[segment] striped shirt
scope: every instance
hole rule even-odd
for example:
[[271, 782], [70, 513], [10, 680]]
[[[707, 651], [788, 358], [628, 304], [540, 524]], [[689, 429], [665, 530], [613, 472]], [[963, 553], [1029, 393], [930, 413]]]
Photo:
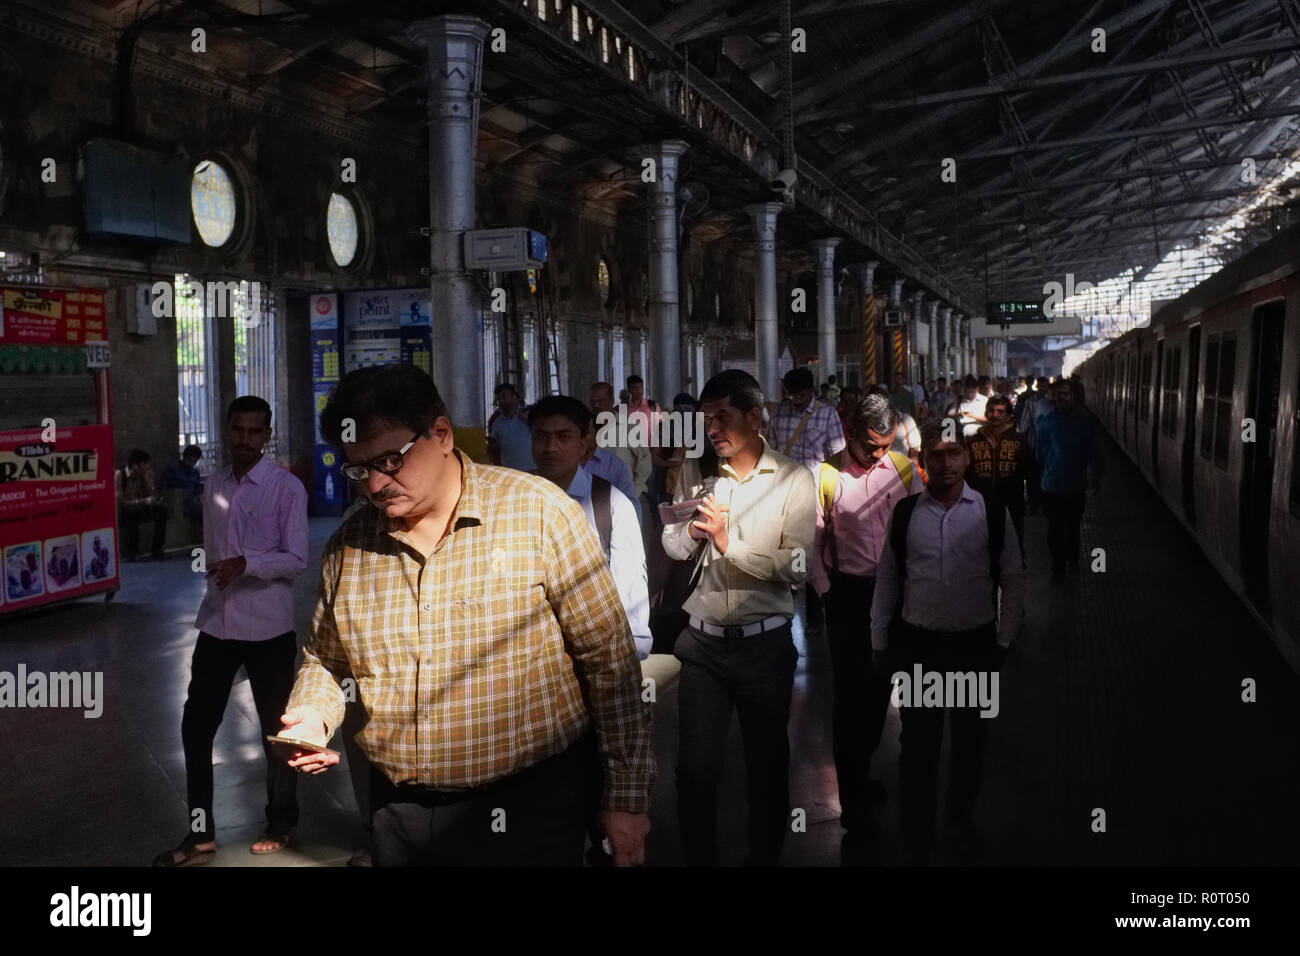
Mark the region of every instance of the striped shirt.
[[[814, 399], [807, 409], [798, 409], [788, 400], [781, 402], [772, 410], [765, 437], [774, 450], [801, 463], [816, 473], [820, 464], [845, 448], [846, 443], [839, 416], [833, 406]], [[807, 411], [812, 411], [801, 431], [799, 425]], [[799, 432], [791, 446], [790, 441]]]
[[640, 667], [627, 620], [599, 544], [578, 503], [548, 480], [509, 469], [475, 464], [457, 449], [463, 486], [446, 535], [427, 558], [409, 543], [407, 532], [377, 509], [368, 506], [347, 519], [325, 545], [319, 598], [289, 708], [316, 707], [332, 735], [343, 719], [346, 687], [354, 686], [370, 719], [357, 738], [367, 757], [393, 781], [449, 790], [484, 786], [564, 751], [588, 729], [590, 716], [574, 668], [581, 665], [604, 763], [604, 808], [645, 813], [655, 772], [648, 704], [642, 703]]

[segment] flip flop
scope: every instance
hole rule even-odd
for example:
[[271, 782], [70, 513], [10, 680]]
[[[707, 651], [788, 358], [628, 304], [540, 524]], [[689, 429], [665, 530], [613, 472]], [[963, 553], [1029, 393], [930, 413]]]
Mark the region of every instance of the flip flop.
[[264, 855], [279, 852], [291, 846], [295, 833], [291, 830], [278, 832], [268, 831], [264, 832], [255, 840], [254, 844], [262, 842], [274, 842], [280, 845], [272, 849], [259, 850], [250, 845], [250, 853], [257, 855]]
[[[217, 850], [200, 850], [194, 843], [182, 842], [177, 848], [163, 852], [155, 858], [152, 865], [156, 867], [172, 868], [205, 865], [215, 860]], [[181, 860], [176, 859], [175, 853], [182, 853]]]

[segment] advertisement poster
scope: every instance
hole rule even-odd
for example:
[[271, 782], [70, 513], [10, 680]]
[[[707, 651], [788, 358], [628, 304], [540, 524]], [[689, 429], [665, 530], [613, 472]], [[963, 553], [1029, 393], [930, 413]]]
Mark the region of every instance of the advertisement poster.
[[0, 559], [3, 563], [3, 583], [0, 587], [0, 613], [35, 606], [51, 601], [114, 589], [119, 587], [111, 425], [58, 428], [53, 442], [44, 441], [41, 429], [0, 432]]
[[73, 345], [106, 339], [104, 293], [97, 290], [56, 290], [6, 287], [0, 289], [0, 343], [18, 345]]
[[408, 362], [427, 369], [432, 326], [432, 311], [428, 288], [413, 289], [367, 290], [345, 293], [343, 311], [346, 340], [345, 348], [346, 371], [369, 366]]
[[310, 326], [313, 330], [320, 329], [325, 329], [337, 332], [338, 328], [337, 294], [332, 293], [328, 294], [315, 294], [310, 297]]
[[325, 443], [320, 431], [320, 414], [340, 377], [340, 343], [338, 294], [313, 294], [309, 298], [312, 370], [314, 448], [312, 515], [321, 516], [340, 515], [347, 504], [347, 487], [340, 473], [337, 453]]

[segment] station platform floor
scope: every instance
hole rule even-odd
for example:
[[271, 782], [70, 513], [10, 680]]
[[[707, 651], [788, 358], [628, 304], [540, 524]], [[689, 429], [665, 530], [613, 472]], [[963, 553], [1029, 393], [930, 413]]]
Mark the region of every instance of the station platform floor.
[[[1001, 713], [992, 721], [977, 823], [989, 847], [980, 859], [959, 858], [940, 834], [934, 863], [1012, 865], [1284, 865], [1300, 860], [1300, 680], [1126, 459], [1110, 445], [1105, 486], [1087, 506], [1083, 549], [1105, 548], [1107, 572], [1081, 571], [1066, 584], [1049, 581], [1044, 519], [1028, 518], [1029, 597], [1026, 625], [1001, 677]], [[0, 865], [144, 865], [180, 839], [187, 826], [180, 724], [203, 579], [180, 559], [123, 566], [124, 584], [112, 603], [91, 600], [0, 623], [0, 670], [103, 670], [106, 703], [99, 720], [68, 710], [0, 710]], [[296, 845], [278, 854], [254, 856], [247, 851], [263, 824], [264, 762], [251, 694], [241, 674], [215, 744], [218, 866], [339, 866], [365, 841], [347, 769], [300, 779], [301, 821]], [[806, 810], [807, 830], [787, 837], [784, 865], [840, 865], [840, 831], [830, 732], [830, 664], [823, 636], [798, 634], [801, 654], [790, 723], [792, 806]], [[675, 817], [676, 686], [659, 694], [654, 728], [660, 773], [655, 792], [649, 863], [671, 866], [682, 862]], [[873, 769], [888, 790], [864, 863], [889, 867], [903, 859], [898, 829], [898, 713], [891, 709]], [[738, 727], [733, 719], [722, 785], [720, 834], [724, 864], [739, 864], [744, 854], [744, 776]], [[294, 589], [298, 634], [305, 639], [317, 578], [304, 572]], [[313, 563], [337, 521], [311, 520]], [[1257, 681], [1258, 702], [1242, 702], [1242, 680]], [[1106, 832], [1093, 832], [1094, 808], [1106, 810]]]

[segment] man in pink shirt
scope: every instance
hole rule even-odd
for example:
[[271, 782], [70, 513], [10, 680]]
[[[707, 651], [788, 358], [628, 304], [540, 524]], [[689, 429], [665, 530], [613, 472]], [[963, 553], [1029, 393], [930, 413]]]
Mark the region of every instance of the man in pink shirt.
[[[192, 672], [182, 722], [182, 739], [186, 760], [190, 832], [176, 849], [158, 855], [153, 865], [166, 867], [204, 864], [215, 858], [212, 749], [235, 676], [242, 665], [247, 672], [263, 735], [278, 735], [295, 677], [296, 637], [293, 627], [293, 580], [306, 566], [308, 554], [306, 491], [299, 479], [262, 457], [263, 448], [271, 438], [271, 407], [258, 396], [241, 396], [229, 405], [224, 439], [232, 465], [217, 470], [205, 483], [203, 502], [207, 590], [194, 624], [200, 629], [192, 661]], [[273, 758], [269, 744], [262, 740], [267, 760], [267, 828], [250, 849], [255, 855], [276, 852], [290, 845], [298, 818], [295, 771], [283, 760]]]
[[847, 448], [847, 466], [838, 474], [829, 515], [819, 494], [817, 526], [809, 578], [824, 602], [833, 671], [833, 750], [838, 779], [845, 862], [856, 862], [852, 855], [863, 846], [869, 825], [869, 805], [883, 797], [882, 784], [869, 778], [870, 757], [879, 743], [890, 697], [891, 681], [876, 674], [871, 663], [870, 614], [878, 561], [885, 545], [890, 516], [897, 501], [922, 490], [922, 481], [906, 456], [888, 451], [899, 427], [899, 413], [887, 397], [873, 392], [850, 411], [852, 426]]

